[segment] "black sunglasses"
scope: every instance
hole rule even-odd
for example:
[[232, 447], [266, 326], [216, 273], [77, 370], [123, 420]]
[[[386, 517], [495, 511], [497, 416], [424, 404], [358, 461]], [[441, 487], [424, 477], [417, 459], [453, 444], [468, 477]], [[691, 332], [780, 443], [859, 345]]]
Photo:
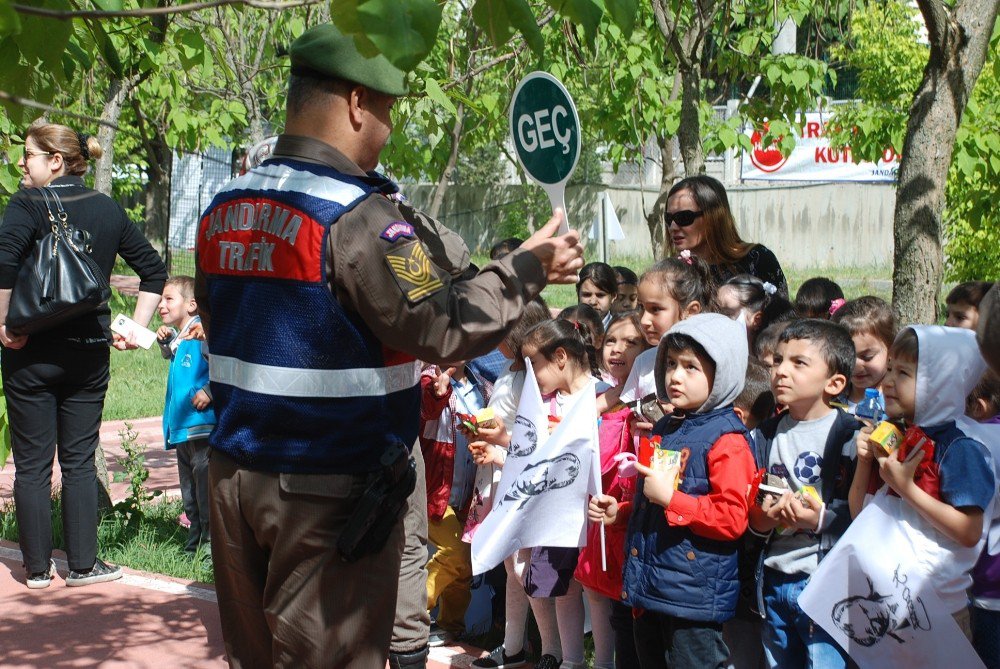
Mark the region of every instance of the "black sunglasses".
[[664, 213], [664, 221], [666, 226], [669, 227], [671, 223], [675, 223], [682, 228], [692, 225], [698, 217], [702, 215], [701, 211], [682, 210], [673, 213], [667, 212]]

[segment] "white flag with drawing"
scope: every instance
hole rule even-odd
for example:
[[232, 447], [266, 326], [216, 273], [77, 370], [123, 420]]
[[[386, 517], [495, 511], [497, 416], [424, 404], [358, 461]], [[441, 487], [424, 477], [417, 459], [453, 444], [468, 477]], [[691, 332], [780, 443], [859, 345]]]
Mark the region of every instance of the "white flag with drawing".
[[803, 611], [832, 636], [862, 669], [876, 669], [930, 667], [952, 667], [964, 669], [982, 669], [984, 665], [934, 590], [931, 580], [917, 564], [913, 546], [900, 530], [895, 519], [880, 505], [885, 495], [879, 494], [871, 501], [821, 563], [797, 601]]
[[527, 372], [507, 457], [491, 510], [474, 535], [471, 549], [473, 574], [486, 572], [522, 547], [579, 547], [585, 545], [588, 497], [600, 492], [596, 396], [593, 382], [580, 392], [550, 436], [548, 432], [548, 412], [543, 404], [530, 362], [526, 360]]

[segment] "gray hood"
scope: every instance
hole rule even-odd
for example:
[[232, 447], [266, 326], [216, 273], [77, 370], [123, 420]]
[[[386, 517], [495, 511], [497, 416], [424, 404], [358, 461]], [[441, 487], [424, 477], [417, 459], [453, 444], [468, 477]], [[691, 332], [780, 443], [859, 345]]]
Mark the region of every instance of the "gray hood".
[[917, 425], [927, 427], [958, 419], [965, 415], [965, 399], [978, 383], [987, 367], [977, 345], [975, 334], [972, 330], [934, 325], [909, 325], [918, 338], [918, 356], [914, 418]]
[[[744, 388], [749, 352], [746, 327], [723, 315], [715, 313], [704, 313], [679, 321], [666, 334], [681, 334], [689, 336], [702, 346], [715, 363], [715, 378], [709, 397], [695, 413], [705, 413], [732, 403], [737, 398]], [[659, 343], [655, 367], [655, 377], [658, 400], [669, 402], [664, 381], [667, 356], [664, 336]]]

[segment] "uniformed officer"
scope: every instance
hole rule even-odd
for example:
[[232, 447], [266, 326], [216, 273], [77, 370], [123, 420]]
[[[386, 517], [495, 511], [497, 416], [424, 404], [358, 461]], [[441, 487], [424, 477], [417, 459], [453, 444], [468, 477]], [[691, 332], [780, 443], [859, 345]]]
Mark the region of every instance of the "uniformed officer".
[[465, 281], [453, 281], [451, 271], [469, 257], [457, 238], [422, 216], [404, 216], [395, 202], [397, 186], [374, 171], [391, 129], [390, 111], [396, 98], [406, 92], [403, 74], [382, 57], [367, 59], [331, 24], [308, 29], [292, 46], [286, 127], [270, 159], [222, 188], [200, 220], [197, 254], [198, 298], [211, 352], [211, 376], [219, 424], [211, 437], [212, 547], [223, 635], [232, 666], [384, 668], [393, 624], [402, 540], [402, 520], [397, 520], [387, 540], [359, 561], [345, 562], [336, 545], [370, 482], [381, 477], [383, 455], [416, 442], [419, 406], [418, 359], [435, 363], [474, 357], [493, 349], [546, 282], [572, 283], [583, 263], [578, 234], [557, 235], [557, 216], [514, 252]]

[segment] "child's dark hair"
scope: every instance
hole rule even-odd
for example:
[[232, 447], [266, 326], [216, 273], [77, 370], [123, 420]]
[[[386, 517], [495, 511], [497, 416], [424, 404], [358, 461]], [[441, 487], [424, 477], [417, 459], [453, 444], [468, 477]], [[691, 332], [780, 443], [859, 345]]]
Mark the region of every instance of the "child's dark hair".
[[693, 302], [698, 302], [702, 308], [702, 312], [716, 311], [715, 285], [708, 264], [696, 256], [692, 255], [685, 259], [672, 257], [661, 260], [641, 274], [640, 283], [647, 282], [657, 283], [683, 308]]
[[849, 332], [841, 325], [820, 319], [802, 319], [793, 322], [782, 332], [778, 339], [778, 343], [786, 343], [793, 340], [804, 340], [816, 343], [820, 349], [830, 374], [842, 374], [849, 382], [855, 363], [855, 348]]
[[551, 318], [551, 314], [544, 300], [539, 296], [526, 304], [521, 317], [508, 331], [501, 343], [513, 354], [514, 358], [511, 367], [512, 371], [523, 369], [523, 364], [520, 349], [527, 331], [536, 325]]
[[520, 247], [523, 242], [524, 241], [516, 237], [511, 237], [502, 240], [494, 244], [490, 249], [489, 256], [491, 260], [496, 260], [501, 258]]
[[911, 327], [906, 327], [899, 331], [894, 340], [889, 348], [889, 356], [891, 360], [900, 360], [908, 362], [919, 363], [919, 341], [916, 333]]
[[[605, 336], [617, 323], [627, 321], [641, 334], [643, 330], [641, 323], [641, 312], [638, 310], [629, 310], [615, 315], [610, 321], [605, 331]], [[645, 340], [642, 336], [642, 346], [644, 350], [651, 347]]]
[[558, 348], [563, 348], [570, 359], [575, 360], [582, 368], [590, 371], [595, 377], [601, 375], [597, 363], [593, 332], [585, 321], [573, 321], [557, 318], [538, 323], [526, 332], [521, 346], [532, 345], [548, 360], [552, 360], [555, 352]]
[[993, 282], [983, 281], [969, 281], [958, 284], [951, 290], [946, 298], [946, 304], [950, 305], [962, 303], [977, 308], [979, 304], [985, 295], [993, 286]]
[[760, 361], [753, 357], [749, 357], [743, 391], [737, 397], [734, 401], [734, 406], [743, 410], [753, 421], [754, 426], [774, 414], [775, 400], [771, 386], [769, 369]]
[[580, 271], [579, 276], [579, 280], [576, 285], [576, 291], [578, 297], [584, 280], [589, 280], [599, 289], [614, 297], [618, 291], [618, 284], [615, 270], [608, 264], [601, 262], [592, 262], [583, 266]]
[[635, 272], [629, 268], [624, 266], [612, 266], [617, 275], [617, 285], [638, 285], [639, 279]]
[[195, 279], [187, 275], [174, 275], [167, 279], [163, 287], [172, 286], [176, 287], [184, 299], [193, 299], [195, 296]]
[[780, 336], [789, 325], [794, 321], [790, 320], [773, 323], [760, 331], [754, 339], [753, 350], [754, 358], [761, 359], [765, 352], [773, 354], [779, 341]]
[[832, 322], [837, 323], [845, 327], [852, 336], [863, 334], [870, 334], [881, 340], [887, 348], [891, 347], [897, 332], [895, 318], [890, 305], [884, 300], [875, 296], [864, 296], [849, 301], [839, 308], [831, 318]]
[[975, 404], [980, 400], [986, 403], [986, 415], [982, 418], [988, 418], [1000, 414], [1000, 375], [990, 370], [983, 374], [983, 376], [977, 385], [968, 396], [966, 402], [967, 412], [965, 413], [970, 414], [975, 408]]
[[[751, 274], [741, 274], [732, 277], [725, 281], [720, 287], [729, 287], [733, 289], [741, 306], [754, 313], [761, 313], [761, 319], [757, 331], [761, 330], [776, 322], [791, 320], [795, 317], [795, 311], [790, 302], [779, 293], [776, 287]], [[732, 316], [735, 314], [726, 314]]]
[[794, 306], [799, 317], [804, 318], [815, 318], [828, 319], [830, 315], [830, 310], [834, 301], [844, 299], [844, 292], [837, 283], [827, 277], [813, 277], [805, 281], [799, 288], [795, 296]]
[[591, 306], [584, 304], [579, 304], [565, 308], [559, 312], [557, 318], [567, 320], [571, 322], [584, 321], [588, 326], [593, 336], [593, 341], [596, 343], [603, 339], [605, 332], [602, 319], [598, 311]]
[[701, 344], [691, 336], [679, 333], [667, 333], [662, 339], [661, 344], [665, 349], [680, 352], [691, 351], [701, 360], [706, 361], [715, 369], [716, 365], [715, 361]]

